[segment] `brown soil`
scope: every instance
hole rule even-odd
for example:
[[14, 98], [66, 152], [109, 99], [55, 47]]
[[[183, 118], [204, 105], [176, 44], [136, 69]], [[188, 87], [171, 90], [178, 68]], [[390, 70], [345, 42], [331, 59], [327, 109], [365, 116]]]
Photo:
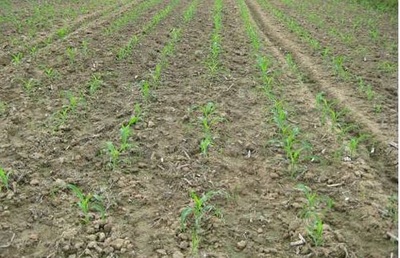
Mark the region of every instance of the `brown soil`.
[[[219, 208], [224, 218], [209, 215], [203, 219], [199, 251], [200, 257], [392, 257], [397, 256], [397, 244], [389, 238], [387, 232], [397, 235], [397, 222], [389, 215], [390, 208], [397, 210], [397, 202], [390, 207], [389, 197], [397, 195], [397, 148], [387, 145], [397, 139], [396, 97], [389, 98], [384, 89], [378, 90], [388, 101], [379, 118], [364, 109], [368, 104], [354, 94], [354, 84], [338, 81], [319, 58], [253, 0], [246, 1], [255, 25], [263, 39], [264, 51], [274, 62], [270, 70], [279, 77], [273, 93], [285, 102], [291, 124], [299, 128], [301, 137], [313, 146], [311, 155], [320, 157], [313, 162], [303, 159], [295, 176], [291, 177], [285, 153], [277, 141], [278, 133], [271, 114], [272, 105], [260, 88], [260, 78], [254, 55], [241, 18], [238, 3], [233, 0], [224, 0], [222, 39], [221, 70], [212, 77], [205, 64], [211, 44], [213, 0], [199, 1], [196, 14], [189, 24], [182, 23], [181, 16], [192, 1], [183, 0], [150, 33], [142, 35], [142, 26], [171, 2], [167, 0], [147, 10], [137, 20], [111, 35], [105, 35], [104, 29], [115, 17], [136, 7], [141, 1], [130, 3], [105, 15], [94, 16], [87, 25], [76, 29], [64, 40], [60, 40], [40, 49], [35, 57], [26, 57], [21, 65], [4, 64], [0, 76], [0, 166], [10, 173], [10, 189], [0, 191], [0, 257], [191, 257], [191, 231], [181, 231], [180, 218], [182, 210], [192, 203], [189, 193], [192, 189], [199, 195], [211, 191], [224, 192], [209, 202]], [[348, 117], [376, 140], [372, 154], [370, 144], [361, 144], [356, 158], [345, 161], [335, 155], [342, 145], [328, 124], [322, 125], [314, 96], [322, 90], [352, 112]], [[324, 224], [323, 245], [315, 247], [307, 233], [307, 221], [300, 216], [306, 201], [304, 194], [295, 188], [299, 183], [307, 185], [322, 198], [327, 196], [335, 201], [333, 209], [321, 214]], [[135, 103], [140, 103], [143, 110], [143, 119], [134, 126], [131, 141], [136, 146], [122, 155], [120, 165], [111, 170], [105, 148], [107, 141], [119, 142], [119, 128], [132, 116]], [[153, 97], [147, 102], [142, 99], [139, 84], [150, 77], [173, 28], [182, 28], [182, 36], [162, 73], [160, 85], [152, 90]], [[92, 210], [88, 224], [83, 224], [76, 197], [67, 189], [66, 184], [76, 184], [83, 192], [101, 195], [107, 212], [105, 219]], [[199, 143], [203, 137], [200, 108], [209, 102], [215, 103], [217, 121], [212, 126], [213, 144], [207, 157], [200, 153]], [[66, 90], [85, 99], [60, 127], [55, 127], [54, 114], [67, 104]], [[116, 51], [127, 43], [133, 35], [141, 35], [141, 40], [126, 60], [116, 61]], [[285, 61], [286, 50], [293, 53], [299, 68], [309, 79], [301, 81], [289, 68]], [[80, 47], [84, 39], [88, 42], [89, 53], [79, 52], [74, 63], [69, 62], [64, 50], [69, 46]], [[103, 83], [98, 91], [91, 96], [88, 91], [88, 82], [93, 74], [101, 74]], [[24, 90], [22, 80], [35, 79], [39, 84], [28, 92]], [[53, 67], [58, 73], [58, 77], [50, 78], [43, 73], [43, 67]], [[307, 241], [296, 247], [290, 244], [299, 240], [299, 234]]]

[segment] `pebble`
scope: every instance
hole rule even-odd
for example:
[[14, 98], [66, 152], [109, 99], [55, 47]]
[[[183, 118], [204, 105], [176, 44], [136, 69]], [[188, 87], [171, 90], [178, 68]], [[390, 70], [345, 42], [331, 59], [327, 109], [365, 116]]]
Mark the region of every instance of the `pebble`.
[[123, 239], [117, 239], [113, 241], [112, 241], [110, 245], [117, 250], [119, 250], [123, 247], [124, 243], [125, 240]]
[[104, 232], [106, 233], [110, 233], [112, 230], [112, 224], [110, 223], [108, 223], [104, 225]]
[[30, 185], [33, 186], [39, 185], [40, 181], [39, 183], [39, 180], [35, 179], [33, 179], [30, 181]]
[[100, 242], [104, 242], [104, 241], [106, 237], [105, 233], [101, 232], [98, 234], [98, 241]]
[[104, 253], [109, 254], [114, 252], [114, 248], [110, 246], [103, 249], [103, 251]]
[[180, 238], [182, 240], [188, 240], [188, 236], [186, 234], [182, 233], [180, 233], [179, 235], [178, 233], [178, 238]]
[[239, 250], [243, 250], [247, 245], [247, 242], [244, 240], [241, 241], [236, 244], [238, 245], [236, 245]]
[[97, 236], [93, 234], [89, 235], [88, 234], [87, 239], [90, 241], [95, 241], [97, 238]]
[[184, 258], [184, 255], [179, 251], [175, 251], [172, 256], [172, 258]]
[[96, 241], [90, 241], [87, 246], [87, 248], [94, 249], [97, 245]]
[[155, 127], [155, 123], [151, 121], [148, 122], [148, 127], [151, 128]]
[[263, 229], [262, 228], [258, 228], [257, 232], [260, 234], [263, 233]]
[[276, 173], [272, 172], [271, 174], [270, 172], [270, 178], [273, 179], [278, 179], [279, 177], [280, 176]]
[[183, 250], [185, 250], [189, 247], [189, 243], [187, 241], [183, 241], [179, 244], [179, 248]]
[[138, 165], [139, 168], [144, 169], [142, 168], [147, 168], [148, 167], [146, 163], [142, 162], [139, 162]]
[[167, 252], [163, 249], [157, 249], [156, 252], [161, 255], [167, 255]]
[[30, 235], [29, 237], [32, 241], [36, 241], [35, 242], [39, 240], [39, 235], [34, 233]]

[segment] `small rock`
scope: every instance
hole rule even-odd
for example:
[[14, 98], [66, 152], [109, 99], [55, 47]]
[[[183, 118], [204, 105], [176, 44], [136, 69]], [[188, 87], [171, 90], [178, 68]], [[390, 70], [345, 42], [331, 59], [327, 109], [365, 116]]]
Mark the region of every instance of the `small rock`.
[[98, 241], [100, 242], [104, 242], [104, 241], [106, 237], [105, 233], [101, 232], [98, 234]]
[[274, 254], [278, 253], [278, 250], [274, 248], [264, 248], [263, 251], [264, 253], [269, 254]]
[[114, 252], [114, 248], [110, 246], [105, 248], [104, 247], [103, 251], [105, 254], [109, 254]]
[[77, 257], [76, 254], [72, 254], [67, 257], [69, 258], [76, 258]]
[[94, 249], [97, 245], [96, 241], [90, 241], [87, 246], [87, 248], [92, 249]]
[[67, 185], [65, 181], [61, 179], [56, 179], [55, 183], [54, 181], [54, 186], [60, 189], [65, 189]]
[[39, 240], [39, 235], [34, 233], [30, 235], [29, 238], [33, 241], [35, 242]]
[[62, 249], [63, 252], [68, 252], [71, 248], [72, 247], [68, 244], [67, 244], [63, 246]]
[[199, 50], [197, 50], [194, 52], [195, 56], [199, 57], [203, 55], [203, 51]]
[[247, 245], [247, 242], [244, 240], [241, 241], [237, 243], [237, 247], [239, 250], [243, 250]]
[[156, 252], [161, 255], [167, 255], [167, 252], [163, 249], [157, 249]]
[[258, 228], [257, 233], [261, 234], [262, 232], [263, 234], [263, 229], [262, 228]]
[[75, 244], [74, 247], [74, 248], [78, 250], [81, 249], [83, 249], [81, 248], [85, 245], [84, 244], [83, 242], [79, 242]]
[[88, 234], [87, 239], [90, 241], [95, 241], [97, 238], [97, 236], [93, 234], [89, 235]]
[[112, 224], [110, 223], [108, 223], [104, 225], [104, 232], [106, 233], [110, 233], [112, 230]]
[[40, 181], [39, 183], [39, 180], [35, 179], [33, 179], [30, 181], [30, 185], [32, 186], [36, 186], [39, 185]]
[[155, 123], [151, 121], [149, 121], [148, 124], [148, 128], [152, 128], [155, 127]]
[[179, 239], [184, 240], [188, 240], [188, 238], [187, 234], [182, 233], [181, 232], [178, 236]]
[[144, 169], [142, 168], [147, 168], [147, 164], [143, 162], [139, 162], [138, 165], [139, 168]]
[[114, 248], [114, 249], [119, 250], [123, 247], [124, 243], [125, 240], [123, 239], [117, 239], [113, 241], [112, 241], [110, 245]]
[[184, 258], [184, 255], [179, 251], [175, 251], [172, 256], [172, 258]]
[[179, 248], [183, 250], [185, 250], [189, 247], [189, 243], [187, 241], [183, 241], [179, 244]]
[[273, 179], [279, 179], [279, 175], [277, 173], [273, 172], [271, 173], [270, 174], [270, 178]]

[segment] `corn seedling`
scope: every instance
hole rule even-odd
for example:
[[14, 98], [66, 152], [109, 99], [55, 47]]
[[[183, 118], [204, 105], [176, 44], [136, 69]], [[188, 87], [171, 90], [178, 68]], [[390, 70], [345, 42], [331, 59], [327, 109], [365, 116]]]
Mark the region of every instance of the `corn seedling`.
[[196, 6], [197, 8], [198, 1], [193, 1], [195, 2], [192, 2], [188, 9], [185, 12], [183, 16], [183, 19], [185, 23], [188, 23], [193, 18], [196, 11]]
[[61, 39], [63, 39], [68, 33], [68, 29], [64, 27], [62, 29], [61, 27], [58, 31], [57, 29], [56, 35]]
[[215, 206], [207, 204], [214, 196], [222, 194], [218, 190], [217, 192], [213, 191], [208, 192], [200, 197], [194, 191], [190, 191], [190, 195], [193, 205], [186, 207], [181, 213], [180, 219], [182, 231], [185, 231], [190, 226], [192, 233], [192, 253], [196, 255], [198, 252], [198, 248], [201, 240], [199, 235], [201, 228], [203, 220], [208, 218], [213, 211], [213, 216], [222, 217], [221, 213]]
[[39, 85], [39, 82], [36, 80], [32, 78], [28, 79], [30, 80], [22, 80], [23, 87], [26, 92], [30, 92], [36, 87]]
[[109, 164], [108, 165], [113, 169], [117, 166], [119, 161], [120, 151], [115, 146], [112, 142], [107, 142], [106, 145], [106, 151], [108, 154], [110, 158], [109, 160]]
[[88, 84], [89, 92], [90, 95], [93, 95], [100, 87], [103, 83], [103, 82], [100, 75], [93, 74]]
[[212, 137], [209, 135], [206, 136], [206, 137], [202, 139], [200, 143], [200, 147], [201, 153], [205, 156], [209, 155], [208, 154], [208, 151], [210, 147], [211, 145], [212, 147]]
[[81, 50], [83, 55], [86, 56], [89, 52], [89, 45], [87, 40], [83, 40], [81, 44]]
[[307, 232], [310, 238], [311, 238], [314, 245], [315, 246], [319, 246], [323, 245], [323, 223], [322, 219], [317, 216], [308, 226], [307, 228]]
[[6, 173], [4, 169], [1, 166], [0, 168], [0, 192], [2, 191], [3, 187], [7, 190], [9, 189], [9, 178], [10, 172], [8, 173]]
[[121, 138], [120, 152], [122, 152], [129, 149], [131, 146], [132, 145], [128, 143], [128, 140], [131, 135], [131, 129], [129, 125], [125, 125], [127, 126], [122, 126], [120, 129], [120, 140]]
[[19, 52], [17, 53], [12, 55], [12, 64], [17, 65], [21, 63], [23, 57], [23, 53]]
[[34, 46], [30, 48], [29, 52], [31, 56], [35, 56], [37, 54], [38, 48], [37, 46]]
[[388, 199], [388, 204], [386, 208], [387, 214], [392, 220], [394, 224], [397, 224], [398, 220], [398, 196], [396, 195], [391, 195]]
[[359, 136], [351, 138], [348, 144], [349, 153], [351, 158], [355, 158], [355, 157], [357, 153], [358, 147], [361, 142], [367, 140], [368, 136], [366, 135], [359, 135]]
[[148, 81], [142, 81], [140, 84], [142, 96], [145, 101], [149, 100], [150, 96], [150, 85]]
[[101, 213], [102, 218], [104, 218], [105, 214], [105, 209], [102, 203], [102, 199], [100, 196], [96, 195], [92, 195], [91, 193], [87, 194], [84, 194], [81, 190], [81, 189], [76, 186], [72, 184], [68, 184], [68, 188], [73, 192], [78, 199], [78, 200], [77, 204], [84, 216], [84, 220], [82, 221], [87, 224], [90, 220], [89, 211], [93, 210], [97, 211]]
[[46, 76], [50, 79], [54, 79], [58, 76], [58, 72], [54, 69], [50, 67], [51, 68], [45, 68], [44, 72]]
[[71, 64], [74, 64], [75, 62], [76, 56], [78, 51], [77, 48], [72, 47], [68, 47], [66, 51], [68, 57]]
[[130, 126], [134, 125], [141, 120], [142, 111], [140, 105], [141, 104], [135, 104], [134, 110], [134, 114], [130, 119], [128, 123], [128, 126]]

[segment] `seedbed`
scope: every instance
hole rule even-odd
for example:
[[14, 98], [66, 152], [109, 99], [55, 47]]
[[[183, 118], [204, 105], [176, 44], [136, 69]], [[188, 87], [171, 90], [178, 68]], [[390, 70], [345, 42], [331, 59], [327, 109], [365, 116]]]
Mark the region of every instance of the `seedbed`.
[[[98, 9], [87, 16], [69, 16], [64, 25], [71, 29], [65, 36], [40, 46], [34, 54], [28, 52], [3, 64], [0, 85], [0, 257], [305, 257], [397, 257], [397, 120], [392, 113], [398, 99], [379, 87], [387, 82], [379, 72], [352, 58], [344, 62], [349, 72], [362, 76], [363, 80], [346, 80], [334, 72], [330, 58], [337, 57], [341, 50], [357, 51], [352, 43], [333, 40], [331, 35], [321, 39], [315, 28], [335, 27], [337, 33], [348, 33], [341, 21], [331, 21], [321, 13], [322, 22], [312, 25], [317, 20], [319, 1], [313, 0], [293, 9], [294, 1], [238, 0], [152, 0], [148, 1], [105, 1], [103, 6], [87, 3], [89, 10]], [[308, 34], [333, 50], [324, 56], [288, 28], [283, 15], [295, 19]], [[358, 46], [371, 49], [390, 44], [392, 34], [387, 30], [380, 41], [372, 42], [361, 40]], [[363, 5], [342, 1], [363, 18], [376, 11]], [[372, 83], [374, 94], [383, 100], [380, 112], [373, 110], [367, 86]], [[377, 14], [377, 19], [357, 21], [379, 28], [385, 27]], [[79, 3], [72, 1], [48, 1], [55, 7]], [[327, 1], [330, 13], [337, 7], [334, 1]], [[351, 17], [349, 13], [341, 12], [337, 19]], [[268, 6], [279, 9], [281, 14], [269, 11]], [[13, 12], [18, 20], [25, 16], [21, 13]], [[32, 8], [30, 3], [24, 1], [19, 4]]]

